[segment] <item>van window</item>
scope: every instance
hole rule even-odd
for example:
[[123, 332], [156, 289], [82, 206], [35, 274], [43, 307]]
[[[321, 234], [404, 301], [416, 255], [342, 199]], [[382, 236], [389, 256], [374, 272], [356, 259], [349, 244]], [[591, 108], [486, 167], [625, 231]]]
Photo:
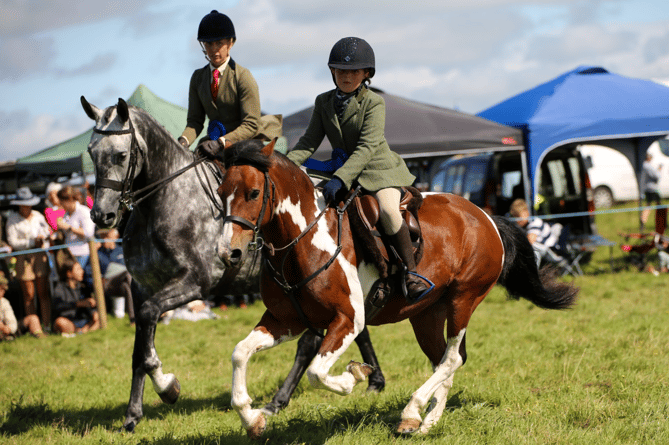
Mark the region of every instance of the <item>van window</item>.
[[572, 193], [575, 195], [580, 195], [582, 190], [582, 185], [580, 180], [581, 176], [580, 171], [581, 171], [579, 162], [578, 158], [574, 157], [567, 158], [567, 160], [571, 174], [573, 190]]
[[549, 176], [545, 181], [542, 180], [543, 185], [547, 187], [546, 194], [549, 190], [553, 191], [549, 194], [555, 197], [563, 197], [568, 194], [567, 183], [567, 179], [564, 165], [561, 159], [546, 161], [546, 165]]
[[510, 171], [502, 173], [501, 182], [501, 196], [510, 199], [514, 198], [514, 189], [517, 185], [521, 184], [522, 175], [520, 171]]
[[472, 192], [478, 192], [482, 190], [484, 185], [485, 181], [486, 170], [487, 164], [483, 163], [474, 163], [469, 165], [464, 186], [464, 191], [463, 196], [468, 199], [470, 198]]
[[443, 191], [459, 195], [462, 195], [464, 177], [465, 169], [466, 171], [465, 165], [457, 165], [449, 168], [446, 172], [446, 183]]

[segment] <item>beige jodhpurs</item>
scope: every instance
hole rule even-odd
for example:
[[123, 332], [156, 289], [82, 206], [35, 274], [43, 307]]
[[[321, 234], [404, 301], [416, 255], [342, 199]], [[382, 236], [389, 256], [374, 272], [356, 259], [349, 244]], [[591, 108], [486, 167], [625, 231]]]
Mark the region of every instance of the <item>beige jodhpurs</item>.
[[399, 207], [401, 195], [399, 188], [389, 187], [380, 190], [374, 193], [380, 208], [380, 221], [387, 235], [395, 235], [400, 229], [403, 222]]

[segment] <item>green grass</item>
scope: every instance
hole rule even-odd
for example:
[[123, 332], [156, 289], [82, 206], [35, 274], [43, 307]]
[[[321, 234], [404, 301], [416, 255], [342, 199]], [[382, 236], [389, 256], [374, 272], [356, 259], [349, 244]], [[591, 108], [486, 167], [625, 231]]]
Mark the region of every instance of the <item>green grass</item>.
[[[581, 290], [578, 306], [566, 312], [543, 311], [524, 301], [507, 301], [501, 289], [495, 289], [474, 313], [468, 331], [468, 362], [457, 373], [444, 416], [427, 436], [396, 437], [393, 432], [409, 396], [430, 376], [430, 364], [418, 349], [408, 322], [369, 329], [388, 383], [382, 394], [366, 394], [364, 384], [345, 397], [313, 389], [303, 380], [288, 408], [270, 419], [262, 444], [361, 444], [382, 443], [421, 444], [624, 444], [669, 443], [669, 372], [669, 306], [666, 294], [669, 274], [658, 277], [629, 268], [610, 274], [607, 249], [596, 253], [584, 276], [574, 280]], [[230, 403], [231, 375], [230, 355], [235, 344], [250, 332], [264, 309], [258, 302], [246, 310], [235, 309], [222, 313], [222, 320], [196, 322], [177, 321], [157, 327], [156, 345], [166, 372], [176, 373], [182, 385], [181, 399], [174, 405], [162, 404], [148, 380], [144, 396], [144, 417], [133, 434], [117, 433], [122, 423], [130, 389], [130, 361], [134, 332], [125, 320], [110, 319], [108, 329], [69, 339], [53, 335], [44, 340], [23, 337], [0, 346], [0, 443], [23, 444], [250, 444]], [[255, 355], [249, 367], [249, 392], [258, 407], [269, 401], [291, 366], [297, 343], [293, 342]], [[600, 233], [618, 242], [617, 232], [626, 230], [624, 214], [599, 217]], [[353, 346], [331, 371], [340, 374], [350, 359], [359, 359], [359, 352]], [[626, 228], [634, 231], [634, 221]]]

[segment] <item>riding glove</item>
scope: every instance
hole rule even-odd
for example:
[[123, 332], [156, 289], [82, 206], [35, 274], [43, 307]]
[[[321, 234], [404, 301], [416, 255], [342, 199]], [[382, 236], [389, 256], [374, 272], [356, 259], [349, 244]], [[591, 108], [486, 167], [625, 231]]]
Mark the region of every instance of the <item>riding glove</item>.
[[220, 139], [216, 140], [205, 140], [200, 142], [198, 146], [198, 150], [199, 150], [201, 154], [208, 158], [213, 158], [223, 149], [223, 145], [220, 141]]
[[335, 203], [336, 195], [338, 191], [344, 188], [344, 184], [342, 180], [337, 177], [333, 177], [332, 179], [327, 182], [323, 188], [323, 195], [326, 202]]

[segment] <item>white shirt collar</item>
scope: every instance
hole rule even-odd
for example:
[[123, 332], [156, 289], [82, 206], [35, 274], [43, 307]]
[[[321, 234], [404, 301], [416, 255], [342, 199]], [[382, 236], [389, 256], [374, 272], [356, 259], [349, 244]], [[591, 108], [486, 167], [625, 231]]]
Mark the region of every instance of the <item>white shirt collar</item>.
[[218, 70], [221, 75], [224, 72], [228, 65], [230, 60], [230, 56], [228, 56], [228, 57], [225, 61], [220, 67], [216, 68], [213, 65], [209, 64], [211, 72], [213, 73], [214, 70]]

